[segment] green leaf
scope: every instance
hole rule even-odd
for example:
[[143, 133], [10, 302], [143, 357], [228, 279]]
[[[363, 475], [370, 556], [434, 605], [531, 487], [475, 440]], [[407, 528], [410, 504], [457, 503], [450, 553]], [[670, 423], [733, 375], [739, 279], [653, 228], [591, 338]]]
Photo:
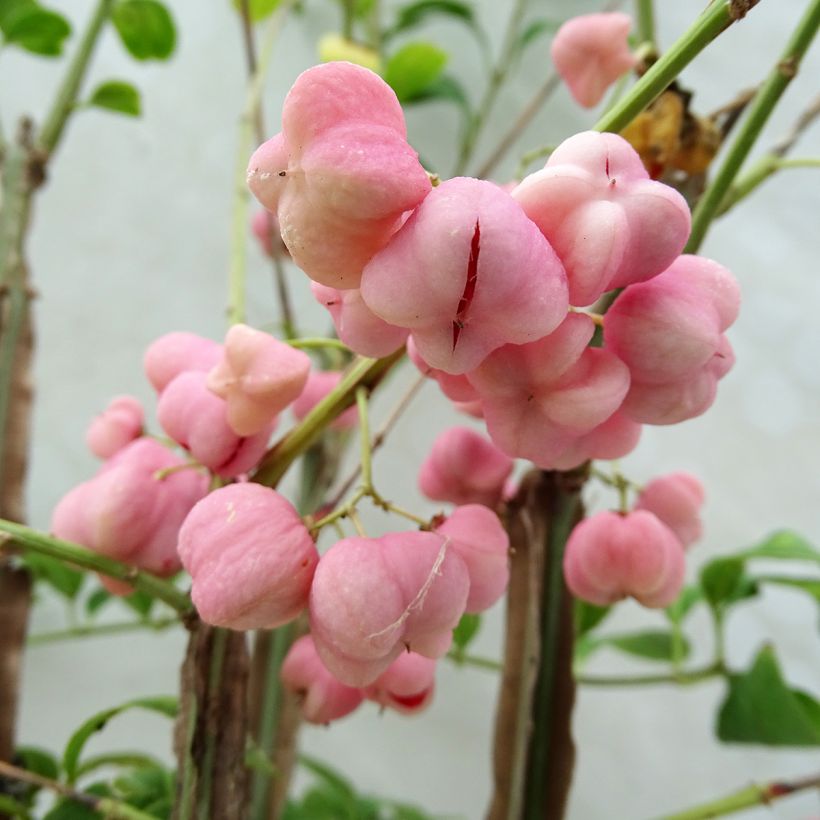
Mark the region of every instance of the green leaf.
[[400, 9], [395, 23], [385, 35], [391, 37], [400, 32], [419, 25], [431, 16], [443, 15], [458, 19], [471, 26], [475, 26], [476, 22], [473, 10], [469, 4], [455, 0], [419, 0]]
[[773, 576], [765, 576], [755, 580], [764, 583], [772, 583], [778, 585], [787, 586], [791, 588], [800, 590], [810, 595], [820, 604], [820, 579], [797, 578]]
[[103, 815], [96, 811], [90, 808], [69, 800], [63, 799], [58, 802], [51, 811], [44, 815], [43, 820], [104, 820]]
[[88, 758], [77, 767], [76, 774], [77, 779], [101, 768], [106, 767], [129, 768], [148, 768], [162, 766], [158, 760], [141, 752], [116, 752], [102, 754]]
[[744, 571], [744, 562], [742, 558], [732, 557], [716, 559], [706, 564], [701, 570], [700, 577], [701, 585], [707, 601], [713, 608], [718, 608], [732, 601], [737, 599], [737, 593], [741, 588]]
[[305, 768], [318, 778], [321, 782], [328, 786], [334, 791], [346, 795], [350, 798], [355, 798], [355, 791], [352, 785], [343, 775], [326, 764], [310, 756], [301, 753], [298, 758], [298, 762]]
[[71, 33], [71, 26], [67, 19], [58, 13], [44, 8], [33, 2], [14, 2], [0, 13], [0, 27], [6, 42], [42, 56], [58, 56], [62, 53], [64, 42]]
[[25, 563], [34, 574], [37, 579], [48, 584], [63, 596], [71, 600], [76, 598], [83, 584], [85, 577], [83, 572], [69, 567], [57, 559], [39, 555], [29, 554], [25, 557]]
[[0, 793], [0, 813], [4, 816], [8, 815], [11, 818], [19, 818], [22, 820], [29, 820], [32, 816], [29, 812], [29, 806], [7, 795]]
[[[281, 0], [248, 0], [249, 17], [253, 23], [259, 22], [273, 13], [280, 4]], [[237, 11], [241, 13], [242, 5], [241, 0], [232, 0], [232, 4]]]
[[123, 603], [140, 615], [142, 619], [147, 619], [156, 600], [144, 592], [138, 591], [122, 598]]
[[89, 105], [136, 117], [141, 115], [141, 103], [139, 91], [131, 84], [121, 81], [107, 81], [96, 88], [88, 101]]
[[136, 708], [143, 709], [165, 715], [172, 718], [176, 716], [178, 708], [177, 698], [169, 696], [159, 696], [147, 698], [136, 699], [98, 713], [84, 722], [68, 741], [63, 756], [63, 768], [68, 782], [73, 783], [78, 776], [79, 764], [79, 758], [86, 743], [91, 736], [104, 728], [110, 719], [128, 710]]
[[[604, 637], [600, 639], [602, 643], [634, 656], [654, 661], [671, 662], [674, 658], [674, 637], [672, 632], [661, 630], [648, 630], [642, 632]], [[678, 659], [684, 659], [689, 656], [690, 648], [687, 640], [683, 637]]]
[[448, 59], [447, 54], [436, 45], [426, 42], [413, 42], [404, 46], [390, 57], [385, 68], [384, 79], [393, 89], [401, 102], [408, 102], [421, 95], [439, 78]]
[[[173, 804], [174, 792], [174, 782], [172, 773], [160, 764], [142, 767], [117, 778], [113, 781], [114, 792], [119, 798], [130, 805], [143, 810], [147, 810], [149, 806], [160, 806], [165, 807], [169, 810]], [[166, 809], [162, 814], [168, 814]]]
[[704, 598], [704, 594], [701, 588], [697, 585], [686, 585], [682, 590], [677, 599], [669, 606], [665, 610], [666, 615], [672, 623], [681, 624], [685, 619], [694, 606]]
[[176, 29], [172, 18], [167, 8], [157, 0], [119, 0], [112, 11], [112, 21], [125, 47], [133, 57], [139, 60], [167, 60], [173, 52], [176, 44]]
[[574, 599], [574, 619], [576, 636], [580, 637], [593, 629], [601, 623], [612, 611], [612, 607], [601, 607], [578, 599]]
[[55, 756], [49, 751], [37, 747], [23, 746], [15, 749], [15, 758], [19, 766], [29, 771], [51, 780], [57, 780], [59, 776], [59, 764]]
[[103, 606], [111, 600], [114, 596], [105, 589], [101, 587], [92, 592], [88, 597], [86, 601], [85, 608], [88, 615], [95, 615], [99, 610]]
[[741, 553], [742, 558], [750, 559], [763, 558], [783, 560], [793, 560], [808, 561], [820, 564], [820, 553], [806, 540], [798, 534], [784, 529], [775, 533], [759, 544]]
[[528, 46], [542, 35], [546, 33], [554, 33], [562, 24], [558, 21], [541, 18], [533, 21], [527, 25], [520, 35], [515, 47], [516, 53], [520, 54]]
[[719, 739], [725, 742], [764, 744], [774, 746], [820, 746], [820, 704], [807, 694], [788, 688], [782, 677], [773, 649], [767, 646], [760, 651], [751, 669], [742, 675], [735, 675], [730, 678], [728, 694], [718, 713], [716, 732]]
[[453, 631], [453, 643], [458, 651], [463, 652], [476, 636], [481, 626], [481, 615], [475, 614], [465, 613], [461, 618], [457, 626]]

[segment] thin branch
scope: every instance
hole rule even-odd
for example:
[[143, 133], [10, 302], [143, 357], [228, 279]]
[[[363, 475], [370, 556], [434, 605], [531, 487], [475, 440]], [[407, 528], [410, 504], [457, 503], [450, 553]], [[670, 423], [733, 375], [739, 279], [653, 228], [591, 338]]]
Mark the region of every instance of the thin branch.
[[688, 253], [697, 253], [732, 184], [779, 100], [798, 70], [802, 58], [820, 27], [820, 0], [812, 0], [795, 29], [780, 59], [758, 91], [720, 168], [704, 194], [697, 203], [692, 215], [692, 231], [685, 250]]
[[798, 140], [820, 115], [820, 94], [818, 94], [801, 113], [790, 130], [789, 133], [773, 146], [770, 152], [778, 157], [782, 157], [789, 153]]
[[89, 624], [77, 626], [68, 629], [37, 633], [29, 636], [27, 645], [32, 648], [60, 642], [90, 637], [99, 637], [123, 634], [138, 631], [161, 631], [180, 624], [180, 618], [173, 616], [149, 620], [137, 620], [100, 624]]
[[102, 797], [78, 791], [58, 782], [2, 761], [0, 761], [0, 776], [50, 790], [63, 797], [81, 805], [99, 812], [106, 818], [113, 820], [157, 820], [154, 816], [145, 813], [129, 805], [107, 797]]
[[82, 569], [94, 571], [129, 584], [137, 590], [163, 601], [184, 617], [193, 613], [193, 608], [188, 596], [170, 582], [144, 571], [99, 554], [73, 543], [57, 539], [28, 527], [9, 521], [0, 519], [0, 533], [5, 533], [7, 537], [0, 545], [0, 551], [7, 552], [11, 548], [55, 558]]
[[604, 687], [627, 687], [666, 684], [687, 685], [696, 683], [712, 678], [724, 676], [726, 672], [722, 664], [714, 663], [701, 668], [689, 670], [682, 670], [678, 673], [631, 676], [598, 676], [576, 675], [575, 679], [578, 684], [583, 686]]
[[809, 789], [820, 789], [820, 773], [807, 777], [790, 781], [775, 781], [762, 785], [753, 784], [720, 799], [703, 804], [682, 812], [664, 816], [661, 820], [706, 820], [731, 814], [758, 806], [767, 806], [775, 800]]

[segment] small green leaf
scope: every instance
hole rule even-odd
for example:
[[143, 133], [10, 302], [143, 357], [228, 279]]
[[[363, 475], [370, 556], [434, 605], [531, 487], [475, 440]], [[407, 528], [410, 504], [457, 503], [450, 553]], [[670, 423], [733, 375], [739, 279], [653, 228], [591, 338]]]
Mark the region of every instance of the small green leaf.
[[86, 611], [88, 615], [95, 615], [100, 609], [103, 606], [111, 600], [114, 596], [105, 589], [101, 587], [92, 592], [88, 597], [85, 605]]
[[91, 736], [104, 728], [109, 720], [125, 711], [136, 708], [148, 710], [171, 717], [175, 717], [178, 709], [178, 699], [170, 696], [159, 696], [147, 698], [136, 699], [101, 712], [86, 720], [71, 737], [66, 746], [63, 756], [63, 768], [68, 782], [73, 783], [78, 776], [79, 764], [79, 758], [86, 743]]
[[43, 820], [104, 820], [103, 815], [96, 811], [88, 807], [66, 799], [62, 799], [46, 814], [44, 815]]
[[797, 578], [774, 576], [765, 576], [755, 580], [764, 583], [772, 583], [777, 585], [786, 586], [803, 591], [811, 596], [820, 604], [820, 579]]
[[743, 552], [740, 556], [747, 559], [765, 558], [770, 559], [807, 561], [816, 563], [820, 563], [820, 553], [806, 540], [798, 534], [787, 530], [783, 530], [775, 533], [759, 544]]
[[29, 806], [5, 794], [0, 793], [0, 815], [7, 816], [10, 818], [19, 818], [19, 820], [29, 820], [32, 816], [29, 812]]
[[88, 101], [89, 105], [136, 117], [141, 115], [141, 103], [139, 91], [131, 84], [120, 81], [107, 81], [96, 88]]
[[521, 32], [515, 48], [518, 53], [523, 52], [528, 46], [542, 35], [546, 33], [554, 33], [562, 24], [558, 21], [541, 18], [533, 21]]
[[481, 626], [481, 615], [475, 614], [465, 613], [461, 618], [457, 626], [453, 631], [453, 643], [458, 651], [463, 652], [476, 636]]
[[167, 60], [174, 51], [176, 41], [176, 29], [172, 18], [167, 8], [157, 0], [119, 0], [112, 12], [112, 21], [125, 47], [133, 57], [139, 60]]
[[[261, 21], [273, 13], [280, 4], [281, 0], [248, 0], [248, 7], [250, 20], [254, 23]], [[232, 4], [237, 11], [241, 13], [242, 5], [241, 0], [232, 0]]]
[[702, 589], [697, 585], [686, 585], [682, 590], [677, 599], [669, 606], [664, 610], [668, 618], [672, 623], [681, 624], [685, 619], [693, 607], [699, 602], [703, 600], [704, 596]]
[[820, 704], [808, 695], [788, 688], [782, 677], [773, 649], [767, 646], [760, 651], [751, 669], [744, 674], [731, 676], [729, 690], [718, 714], [716, 732], [719, 739], [725, 742], [765, 744], [775, 746], [820, 746]]
[[732, 557], [715, 559], [702, 567], [700, 575], [701, 585], [707, 601], [715, 609], [737, 599], [737, 593], [741, 587], [744, 570], [744, 562], [742, 558]]
[[574, 599], [574, 619], [576, 635], [579, 637], [590, 631], [600, 624], [612, 611], [612, 607], [601, 607], [578, 599]]
[[447, 54], [435, 44], [424, 42], [413, 42], [404, 46], [390, 57], [385, 68], [384, 79], [393, 89], [401, 102], [408, 102], [421, 95], [439, 78], [448, 59]]
[[42, 56], [58, 56], [62, 53], [64, 42], [72, 32], [68, 20], [58, 13], [44, 8], [34, 2], [26, 3], [15, 2], [0, 15], [0, 27], [6, 42]]
[[170, 809], [173, 803], [174, 789], [173, 774], [160, 764], [156, 764], [145, 767], [140, 767], [128, 773], [116, 778], [113, 782], [114, 793], [122, 800], [132, 806], [145, 810], [150, 806], [166, 806]]
[[355, 791], [352, 785], [343, 775], [326, 764], [310, 756], [304, 754], [300, 754], [298, 760], [300, 764], [318, 778], [321, 782], [329, 787], [334, 791], [345, 795], [351, 799], [355, 798]]
[[29, 771], [51, 780], [57, 780], [59, 776], [59, 764], [55, 756], [49, 751], [37, 747], [23, 746], [15, 749], [15, 760], [19, 761], [18, 765]]
[[[662, 630], [648, 630], [643, 632], [603, 637], [601, 642], [628, 654], [654, 661], [671, 662], [674, 658], [675, 647], [673, 633]], [[690, 648], [687, 640], [683, 637], [678, 658], [684, 659], [689, 656]]]
[[419, 0], [400, 9], [395, 23], [386, 34], [392, 36], [400, 32], [416, 26], [431, 16], [443, 15], [456, 18], [471, 26], [476, 24], [474, 13], [469, 4], [455, 0]]
[[37, 579], [48, 584], [67, 599], [72, 600], [76, 598], [82, 586], [85, 579], [84, 573], [67, 566], [57, 559], [39, 555], [29, 554], [25, 557], [25, 563], [34, 574]]
[[123, 603], [139, 614], [142, 619], [147, 619], [156, 600], [144, 592], [138, 591], [122, 598]]

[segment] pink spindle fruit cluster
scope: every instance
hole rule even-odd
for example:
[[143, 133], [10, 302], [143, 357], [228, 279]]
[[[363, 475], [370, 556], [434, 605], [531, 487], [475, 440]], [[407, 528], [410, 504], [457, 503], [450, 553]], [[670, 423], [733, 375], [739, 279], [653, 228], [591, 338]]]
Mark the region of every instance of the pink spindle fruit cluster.
[[[559, 146], [544, 167], [508, 192], [489, 182], [467, 178], [450, 179], [431, 189], [415, 155], [404, 140], [405, 125], [393, 91], [373, 73], [348, 63], [327, 63], [301, 74], [285, 101], [282, 133], [260, 147], [250, 161], [249, 184], [262, 203], [276, 214], [292, 256], [314, 281], [314, 296], [329, 309], [341, 339], [362, 355], [382, 356], [406, 343], [412, 359], [461, 409], [485, 420], [492, 443], [510, 458], [522, 457], [546, 469], [569, 469], [591, 458], [619, 458], [636, 447], [642, 424], [667, 424], [700, 415], [713, 402], [717, 383], [734, 361], [725, 333], [737, 314], [738, 290], [731, 273], [702, 257], [681, 256], [690, 228], [689, 209], [678, 191], [651, 179], [636, 152], [619, 135], [590, 132], [574, 135]], [[622, 14], [593, 19], [595, 42], [624, 41]], [[612, 290], [623, 290], [603, 319], [586, 309]], [[618, 72], [631, 66], [621, 53]], [[596, 323], [601, 326], [603, 344], [595, 340]], [[615, 38], [606, 26], [622, 32]]]

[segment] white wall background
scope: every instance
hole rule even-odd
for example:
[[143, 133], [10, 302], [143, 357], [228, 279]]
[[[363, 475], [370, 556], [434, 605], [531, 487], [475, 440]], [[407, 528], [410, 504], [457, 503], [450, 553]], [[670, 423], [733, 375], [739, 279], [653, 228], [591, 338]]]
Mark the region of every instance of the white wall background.
[[[237, 120], [243, 97], [244, 70], [238, 26], [227, 1], [173, 0], [181, 41], [171, 65], [135, 65], [108, 31], [94, 65], [93, 79], [131, 78], [143, 91], [145, 114], [139, 122], [91, 110], [76, 117], [36, 208], [30, 252], [38, 299], [37, 405], [29, 506], [32, 523], [46, 528], [54, 502], [74, 483], [89, 476], [96, 466], [82, 444], [85, 425], [113, 394], [128, 392], [153, 401], [140, 369], [141, 352], [154, 337], [176, 328], [222, 337]], [[639, 481], [675, 468], [700, 474], [708, 489], [705, 542], [692, 553], [692, 566], [787, 524], [820, 542], [820, 483], [817, 417], [820, 410], [820, 276], [820, 177], [789, 170], [765, 186], [760, 195], [716, 226], [703, 250], [736, 272], [744, 291], [744, 312], [730, 335], [739, 360], [709, 415], [671, 429], [649, 429], [625, 469]], [[721, 696], [721, 683], [707, 683], [684, 690], [663, 686], [636, 691], [581, 691], [574, 722], [580, 750], [570, 818], [642, 818], [684, 807], [759, 779], [807, 774], [820, 765], [818, 753], [721, 746], [712, 739], [712, 715]], [[364, 790], [415, 801], [431, 811], [468, 818], [480, 818], [490, 790], [489, 744], [496, 690], [494, 675], [441, 665], [436, 704], [422, 717], [410, 721], [369, 707], [330, 729], [306, 729], [303, 747], [345, 771]], [[174, 692], [185, 638], [179, 633], [76, 641], [30, 651], [26, 664], [20, 740], [59, 749], [76, 726], [93, 711], [142, 694]], [[709, 111], [759, 81], [774, 62], [793, 21], [807, 3], [800, 0], [768, 0], [718, 42], [683, 74], [699, 112]], [[766, 592], [763, 601], [739, 607], [729, 622], [730, 662], [742, 669], [765, 640], [776, 640], [790, 683], [820, 694], [820, 648], [815, 605], [798, 594]], [[415, 490], [415, 469], [445, 419], [455, 420], [442, 397], [429, 387], [375, 464], [380, 488], [406, 505], [432, 511]], [[311, 0], [303, 22], [289, 24], [272, 66], [264, 101], [272, 134], [283, 96], [298, 72], [312, 64], [316, 37], [337, 24], [330, 0]], [[0, 55], [0, 96], [5, 127], [24, 111], [40, 117], [52, 95], [61, 64], [16, 55], [9, 48]], [[410, 139], [427, 160], [446, 174], [457, 124], [451, 109], [432, 104], [409, 113]], [[521, 139], [498, 179], [510, 174], [520, 152], [556, 141], [594, 122], [595, 115], [574, 109], [563, 89]], [[550, 66], [546, 40], [532, 49], [498, 106], [482, 155], [521, 107]], [[90, 749], [150, 747], [169, 760], [169, 726], [161, 719], [139, 715], [115, 721]], [[809, 97], [819, 92], [820, 46], [816, 44], [761, 142], [764, 147], [782, 135]], [[463, 78], [479, 76], [476, 52], [458, 26], [443, 22], [430, 26], [429, 35], [454, 51], [452, 70]], [[250, 259], [251, 322], [264, 325], [276, 317], [268, 268], [253, 247]], [[668, 45], [704, 5], [702, 0], [657, 3], [662, 45]], [[749, 813], [748, 818], [805, 818], [818, 812], [818, 796], [809, 794]], [[319, 332], [326, 326], [309, 295], [305, 277], [292, 271], [302, 327]], [[33, 631], [59, 628], [65, 619], [61, 605], [45, 596], [34, 612]], [[478, 651], [491, 657], [500, 654], [501, 612], [497, 607], [479, 640]], [[594, 9], [593, 2], [532, 3], [533, 13], [557, 18]], [[481, 0], [480, 15], [498, 40], [510, 3]], [[645, 671], [643, 667], [603, 653], [593, 669]], [[54, 0], [80, 26], [91, 0]], [[696, 617], [692, 626], [703, 658], [710, 652], [707, 619]], [[635, 607], [625, 607], [615, 626], [657, 622]], [[813, 129], [794, 156], [820, 155], [820, 128]], [[396, 391], [412, 377], [407, 370], [392, 385]], [[602, 494], [592, 489], [589, 500], [607, 503]], [[391, 403], [383, 397], [375, 418]]]

